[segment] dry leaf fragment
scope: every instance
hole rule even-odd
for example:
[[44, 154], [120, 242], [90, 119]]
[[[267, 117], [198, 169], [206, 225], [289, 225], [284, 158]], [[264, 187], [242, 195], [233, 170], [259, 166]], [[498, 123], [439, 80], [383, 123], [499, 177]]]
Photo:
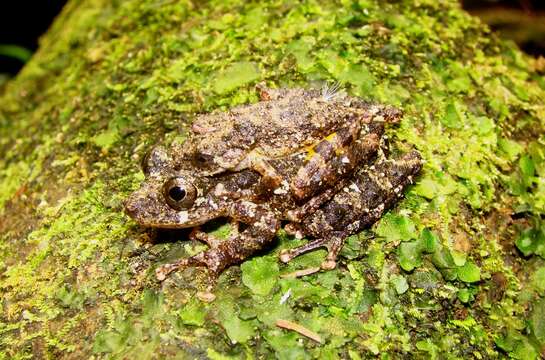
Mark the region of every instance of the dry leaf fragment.
[[276, 326], [289, 330], [292, 330], [297, 332], [300, 334], [317, 342], [320, 343], [322, 342], [320, 335], [308, 329], [301, 325], [287, 320], [279, 319], [276, 322]]

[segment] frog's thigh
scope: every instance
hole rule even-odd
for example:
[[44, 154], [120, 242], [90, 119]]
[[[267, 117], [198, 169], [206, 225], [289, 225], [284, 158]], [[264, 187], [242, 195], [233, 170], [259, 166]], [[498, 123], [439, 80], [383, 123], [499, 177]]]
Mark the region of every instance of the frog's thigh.
[[346, 232], [337, 231], [328, 232], [323, 238], [316, 239], [296, 248], [283, 250], [280, 254], [280, 260], [285, 263], [302, 254], [323, 247], [327, 249], [328, 253], [325, 260], [321, 263], [321, 268], [325, 270], [329, 270], [336, 267], [336, 260], [339, 253], [342, 248], [344, 241], [347, 236]]
[[360, 136], [361, 125], [356, 122], [350, 126], [343, 128], [321, 140], [313, 149], [313, 153], [307, 162], [298, 171], [290, 186], [295, 197], [300, 200], [305, 199], [317, 193], [327, 187], [334, 185], [340, 179], [347, 176], [361, 163], [375, 157], [380, 145], [380, 134], [377, 127], [377, 132], [373, 131], [365, 135]]

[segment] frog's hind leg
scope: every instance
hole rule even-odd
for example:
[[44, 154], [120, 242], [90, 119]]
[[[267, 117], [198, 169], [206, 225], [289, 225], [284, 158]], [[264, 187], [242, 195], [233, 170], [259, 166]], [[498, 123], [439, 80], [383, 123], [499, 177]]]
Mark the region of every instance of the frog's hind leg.
[[375, 158], [380, 147], [381, 138], [384, 130], [384, 125], [380, 123], [375, 123], [362, 127], [361, 121], [354, 121], [348, 126], [340, 129], [321, 140], [309, 153], [309, 157], [305, 164], [299, 169], [290, 184], [291, 191], [296, 199], [300, 202], [310, 198], [320, 192], [334, 186], [347, 177], [357, 168]]
[[288, 210], [284, 215], [285, 219], [292, 222], [288, 228], [292, 228], [294, 226], [291, 224], [301, 222], [304, 218], [313, 213], [318, 209], [326, 202], [332, 198], [336, 193], [346, 185], [346, 181], [341, 180], [337, 184], [332, 187], [327, 189], [321, 193], [315, 196], [302, 205], [294, 209]]
[[280, 260], [285, 263], [287, 263], [296, 257], [304, 253], [320, 248], [326, 248], [328, 252], [326, 259], [322, 262], [320, 267], [324, 270], [330, 270], [335, 268], [337, 257], [344, 243], [344, 241], [347, 236], [345, 232], [339, 231], [332, 231], [325, 237], [313, 240], [301, 246], [291, 249], [283, 250], [280, 254]]

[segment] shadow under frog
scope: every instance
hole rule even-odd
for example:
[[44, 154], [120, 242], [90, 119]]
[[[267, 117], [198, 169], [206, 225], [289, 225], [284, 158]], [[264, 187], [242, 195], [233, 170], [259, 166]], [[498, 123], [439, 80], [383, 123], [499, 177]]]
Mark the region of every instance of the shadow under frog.
[[[324, 94], [311, 90], [294, 89], [272, 91], [263, 95], [260, 103], [237, 108], [222, 115], [217, 113], [197, 119], [198, 129], [189, 137], [186, 147], [174, 149], [154, 148], [143, 161], [146, 180], [126, 201], [126, 212], [141, 225], [167, 229], [193, 228], [190, 237], [208, 243], [209, 249], [189, 258], [156, 268], [157, 279], [162, 280], [171, 272], [189, 266], [206, 266], [213, 280], [226, 267], [240, 262], [271, 243], [282, 222], [287, 221], [286, 231], [299, 237], [308, 236], [315, 239], [307, 244], [281, 253], [280, 260], [286, 262], [304, 252], [325, 246], [329, 251], [321, 267], [329, 270], [336, 266], [336, 259], [345, 238], [377, 221], [402, 195], [404, 189], [421, 169], [422, 163], [419, 153], [413, 151], [396, 160], [387, 160], [382, 150], [384, 122], [398, 122], [401, 113], [389, 107], [371, 105], [346, 96], [324, 98]], [[227, 240], [218, 239], [200, 230], [199, 226], [223, 216], [230, 219], [233, 231]], [[268, 135], [282, 129], [289, 129], [303, 146], [283, 138], [275, 139], [285, 142], [278, 144]], [[249, 141], [242, 135], [249, 122], [253, 128]], [[235, 147], [237, 156], [225, 161], [225, 154]], [[293, 124], [307, 129], [303, 136], [293, 128]], [[310, 118], [299, 110], [307, 108], [313, 114]], [[332, 123], [319, 117], [336, 117]], [[239, 223], [245, 224], [244, 231], [237, 231]], [[217, 117], [228, 123], [223, 128]], [[269, 122], [262, 122], [260, 118], [268, 118]], [[325, 110], [320, 115], [320, 105]]]

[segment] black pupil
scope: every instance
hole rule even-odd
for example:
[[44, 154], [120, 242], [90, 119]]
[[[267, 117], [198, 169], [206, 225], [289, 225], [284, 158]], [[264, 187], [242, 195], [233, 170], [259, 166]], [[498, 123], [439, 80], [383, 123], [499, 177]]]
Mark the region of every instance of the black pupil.
[[169, 196], [175, 201], [180, 201], [184, 199], [186, 195], [186, 191], [182, 188], [178, 186], [173, 186], [175, 187], [170, 188], [169, 192]]

